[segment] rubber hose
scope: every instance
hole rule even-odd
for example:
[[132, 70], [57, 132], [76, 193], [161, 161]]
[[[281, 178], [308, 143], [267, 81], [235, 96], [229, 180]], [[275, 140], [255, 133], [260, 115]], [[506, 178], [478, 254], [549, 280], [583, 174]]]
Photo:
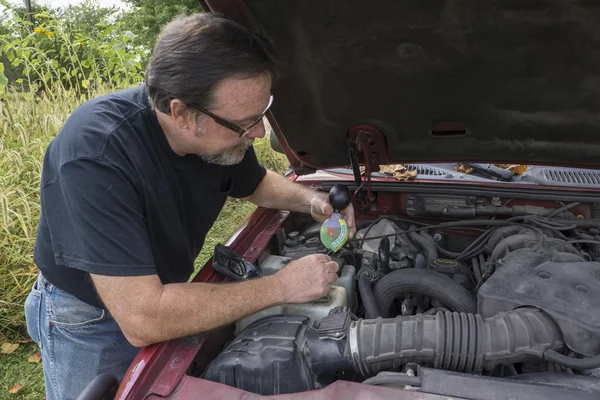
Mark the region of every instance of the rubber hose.
[[426, 239], [435, 246], [437, 243], [433, 237], [432, 235], [431, 235], [426, 231], [423, 230], [418, 232], [420, 236], [424, 237]]
[[483, 274], [483, 268], [484, 268], [486, 263], [486, 259], [484, 255], [485, 254], [479, 254], [478, 259], [479, 257], [479, 264]]
[[397, 232], [397, 238], [408, 247], [410, 253], [414, 254], [418, 252], [419, 248], [413, 244], [411, 240], [408, 238], [408, 234], [402, 229], [398, 229]]
[[472, 267], [476, 285], [481, 281], [482, 277], [482, 275], [479, 262], [478, 257], [473, 257], [472, 260]]
[[390, 242], [388, 238], [382, 238], [379, 244], [378, 249], [378, 258], [380, 270], [384, 273], [388, 274], [391, 270], [389, 266], [390, 260]]
[[569, 204], [556, 209], [555, 209], [549, 213], [547, 215], [548, 218], [551, 218], [561, 213], [569, 210], [572, 208], [582, 203], [579, 202], [574, 202]]
[[455, 259], [457, 261], [464, 261], [472, 258], [483, 252], [485, 248], [484, 249], [485, 244], [493, 233], [493, 230], [487, 230], [464, 249]]
[[426, 260], [424, 255], [419, 253], [419, 254], [416, 255], [415, 260], [415, 268], [424, 269], [426, 269]]
[[371, 319], [381, 317], [381, 312], [378, 306], [371, 287], [371, 282], [367, 275], [362, 274], [359, 279], [359, 290], [365, 311], [366, 318]]
[[433, 260], [438, 259], [438, 255], [436, 246], [428, 241], [427, 239], [421, 236], [416, 232], [408, 233], [409, 237], [413, 242], [415, 244], [426, 254], [426, 261], [428, 266]]
[[592, 369], [600, 367], [600, 355], [592, 357], [579, 359], [565, 356], [553, 350], [549, 350], [544, 353], [543, 357], [546, 361], [551, 362], [573, 369], [577, 370], [581, 370]]
[[460, 253], [454, 252], [449, 251], [440, 246], [438, 242], [436, 242], [432, 235], [425, 231], [420, 231], [419, 234], [430, 242], [436, 249], [438, 253], [445, 257], [451, 258], [455, 258], [460, 255]]
[[372, 320], [360, 320], [350, 325], [348, 332], [348, 348], [353, 360], [354, 369], [364, 375], [393, 368], [411, 362], [430, 364], [439, 369], [462, 372], [473, 372], [490, 371], [499, 365], [506, 365], [540, 359], [547, 350], [556, 350], [564, 347], [560, 330], [552, 318], [536, 308], [521, 308], [486, 319], [477, 314], [441, 312], [428, 316], [420, 314], [415, 316]]
[[462, 286], [450, 278], [445, 275], [432, 270], [412, 268], [408, 269], [402, 269], [391, 272], [378, 281], [373, 291], [377, 303], [378, 309], [383, 317], [395, 317], [395, 315], [390, 315], [390, 313], [394, 300], [404, 293], [410, 292], [430, 296], [438, 300], [450, 310], [458, 312], [475, 313], [477, 308], [474, 296]]
[[461, 253], [449, 251], [440, 246], [441, 245], [436, 244], [436, 247], [437, 251], [445, 257], [447, 257], [453, 259], [459, 256]]
[[346, 260], [348, 264], [353, 266], [357, 269], [359, 265], [356, 257], [352, 251], [345, 249], [341, 249], [337, 254], [342, 258]]

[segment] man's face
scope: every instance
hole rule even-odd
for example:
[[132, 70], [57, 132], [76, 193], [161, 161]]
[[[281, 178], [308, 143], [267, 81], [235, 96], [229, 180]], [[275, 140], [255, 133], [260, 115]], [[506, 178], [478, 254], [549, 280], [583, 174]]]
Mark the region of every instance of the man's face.
[[[262, 76], [244, 79], [226, 79], [215, 88], [214, 103], [208, 110], [213, 114], [244, 128], [250, 126], [258, 119], [269, 103], [271, 92], [271, 77], [266, 74]], [[264, 137], [265, 133], [264, 122], [260, 122], [247, 132], [242, 138], [234, 131], [217, 123], [210, 116], [202, 115], [191, 139], [193, 143], [194, 152], [208, 162], [223, 165], [232, 165], [241, 162], [247, 149], [252, 145], [254, 139]]]

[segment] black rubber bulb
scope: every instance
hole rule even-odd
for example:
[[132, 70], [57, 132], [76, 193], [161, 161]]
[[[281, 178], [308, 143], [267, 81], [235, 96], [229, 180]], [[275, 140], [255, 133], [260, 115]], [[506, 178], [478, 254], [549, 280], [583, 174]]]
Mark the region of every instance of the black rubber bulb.
[[344, 210], [350, 204], [351, 200], [351, 196], [349, 188], [347, 186], [339, 184], [335, 184], [331, 189], [328, 196], [330, 204], [331, 204], [335, 212], [338, 212]]

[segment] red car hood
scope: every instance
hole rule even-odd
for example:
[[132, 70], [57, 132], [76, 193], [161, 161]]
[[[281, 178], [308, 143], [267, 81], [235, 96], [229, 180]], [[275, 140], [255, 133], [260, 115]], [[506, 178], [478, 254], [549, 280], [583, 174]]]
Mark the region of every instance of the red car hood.
[[523, 1], [488, 0], [475, 2], [364, 1], [200, 0], [205, 9], [221, 12], [263, 34], [273, 42], [283, 63], [282, 76], [274, 86], [273, 125], [281, 130], [290, 149], [287, 153], [293, 164], [312, 168], [327, 168], [350, 164], [347, 147], [348, 131], [355, 126], [369, 126], [383, 133], [377, 141], [379, 163], [454, 161], [481, 161], [599, 167], [600, 160], [600, 9], [591, 2]]

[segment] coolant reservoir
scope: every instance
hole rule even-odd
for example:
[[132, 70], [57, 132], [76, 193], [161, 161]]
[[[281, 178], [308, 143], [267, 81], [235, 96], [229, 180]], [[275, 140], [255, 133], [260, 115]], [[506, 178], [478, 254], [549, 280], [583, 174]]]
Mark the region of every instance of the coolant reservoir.
[[[326, 316], [332, 308], [339, 306], [351, 307], [355, 294], [355, 279], [356, 270], [354, 266], [350, 265], [345, 265], [342, 269], [341, 276], [330, 287], [328, 295], [313, 302], [301, 304], [286, 304], [268, 308], [243, 318], [237, 321], [235, 332], [236, 335], [253, 322], [259, 319], [270, 315], [279, 314], [292, 314], [308, 316], [312, 321], [319, 321]], [[290, 262], [291, 258], [269, 255], [258, 261], [264, 276], [274, 274]]]
[[[356, 272], [356, 268], [351, 265], [343, 265], [340, 276], [332, 285], [346, 288], [347, 300], [346, 306], [352, 308], [355, 295], [355, 290], [356, 282], [355, 278]], [[287, 257], [271, 255], [260, 258], [259, 263], [260, 267], [264, 275], [270, 275], [275, 273], [287, 265], [292, 259]]]
[[346, 291], [343, 287], [335, 286], [330, 286], [328, 295], [313, 302], [301, 304], [286, 304], [268, 308], [238, 320], [236, 323], [235, 336], [253, 322], [267, 316], [277, 314], [288, 314], [308, 316], [312, 321], [319, 321], [328, 315], [330, 310], [336, 306], [347, 306], [347, 295]]

